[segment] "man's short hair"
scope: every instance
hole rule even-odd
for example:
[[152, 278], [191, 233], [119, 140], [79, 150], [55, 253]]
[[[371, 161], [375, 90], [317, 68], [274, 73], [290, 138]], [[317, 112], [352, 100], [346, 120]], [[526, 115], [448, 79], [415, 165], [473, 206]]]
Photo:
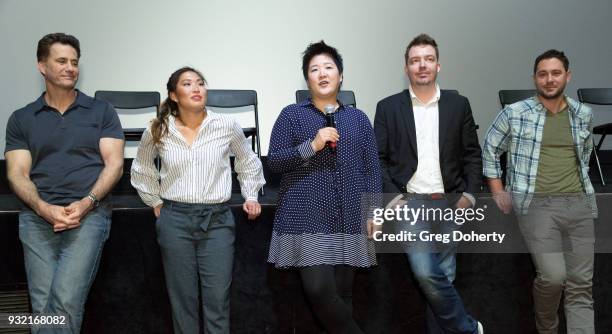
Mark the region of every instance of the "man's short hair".
[[435, 40], [430, 36], [428, 34], [422, 33], [415, 37], [408, 45], [405, 52], [405, 61], [406, 65], [408, 63], [409, 55], [409, 51], [412, 47], [422, 45], [428, 45], [432, 46], [435, 50], [436, 55], [436, 59], [439, 59], [439, 53], [438, 46]]
[[77, 58], [80, 58], [80, 43], [78, 39], [74, 36], [63, 33], [52, 33], [46, 35], [39, 40], [37, 50], [37, 60], [40, 62], [45, 60], [49, 55], [51, 46], [56, 43], [58, 43], [71, 46], [76, 50], [77, 54]]
[[343, 73], [343, 60], [340, 54], [337, 49], [327, 44], [322, 40], [316, 43], [309, 44], [303, 54], [302, 67], [303, 75], [306, 81], [308, 81], [308, 67], [311, 60], [316, 56], [322, 54], [329, 55], [327, 56], [331, 57], [339, 71], [339, 75]]
[[534, 64], [534, 68], [533, 72], [534, 74], [536, 73], [538, 64], [543, 60], [548, 59], [555, 58], [562, 62], [565, 69], [567, 72], [569, 69], [569, 61], [567, 57], [565, 56], [564, 52], [556, 50], [557, 49], [551, 49], [547, 51], [546, 51], [537, 57]]

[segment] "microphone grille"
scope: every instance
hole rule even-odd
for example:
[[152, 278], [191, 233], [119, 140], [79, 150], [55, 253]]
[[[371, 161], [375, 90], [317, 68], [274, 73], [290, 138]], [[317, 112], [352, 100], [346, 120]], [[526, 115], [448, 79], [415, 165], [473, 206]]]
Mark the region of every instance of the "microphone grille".
[[331, 104], [328, 104], [324, 106], [324, 111], [326, 114], [330, 114], [335, 112], [335, 106]]

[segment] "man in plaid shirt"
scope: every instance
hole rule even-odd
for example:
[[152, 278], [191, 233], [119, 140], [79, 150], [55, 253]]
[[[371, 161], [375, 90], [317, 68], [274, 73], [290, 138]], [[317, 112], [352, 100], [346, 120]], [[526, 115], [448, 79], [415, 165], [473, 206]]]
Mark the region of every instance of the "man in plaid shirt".
[[[564, 53], [556, 50], [549, 50], [537, 57], [534, 66], [534, 82], [538, 95], [505, 107], [497, 116], [487, 132], [483, 149], [483, 171], [497, 206], [507, 215], [514, 207], [518, 214], [519, 225], [531, 253], [537, 274], [533, 286], [533, 294], [537, 330], [541, 333], [557, 333], [558, 321], [557, 311], [562, 293], [566, 293], [564, 302], [568, 333], [594, 333], [594, 320], [592, 288], [594, 253], [594, 218], [598, 217], [593, 187], [588, 177], [588, 163], [593, 148], [591, 135], [592, 113], [590, 108], [564, 95], [564, 90], [571, 77], [568, 60]], [[504, 152], [508, 152], [506, 188], [502, 186], [499, 156]]]

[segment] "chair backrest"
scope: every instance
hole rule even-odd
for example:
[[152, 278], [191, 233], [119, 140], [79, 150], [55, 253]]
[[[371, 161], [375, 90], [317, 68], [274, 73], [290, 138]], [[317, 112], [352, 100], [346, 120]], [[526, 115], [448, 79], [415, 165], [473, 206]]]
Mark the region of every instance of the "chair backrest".
[[206, 105], [211, 107], [228, 108], [234, 108], [248, 106], [252, 105], [257, 107], [257, 95], [256, 91], [252, 90], [236, 90], [214, 89], [209, 89], [207, 99]]
[[580, 102], [598, 105], [612, 105], [612, 88], [583, 88], [578, 90], [577, 94]]
[[95, 97], [106, 101], [112, 104], [115, 108], [124, 109], [141, 109], [151, 107], [159, 107], [160, 103], [160, 96], [159, 92], [147, 91], [134, 92], [130, 91], [108, 91], [100, 90], [95, 92]]
[[[100, 90], [95, 92], [95, 98], [107, 101], [116, 109], [123, 127], [126, 141], [139, 141], [150, 118], [156, 117], [159, 111], [160, 101], [160, 96], [159, 92], [151, 91], [112, 91]], [[150, 114], [149, 119], [145, 119], [145, 114]]]
[[499, 90], [499, 98], [502, 108], [510, 104], [512, 104], [536, 95], [535, 89], [527, 89], [523, 90]]
[[100, 90], [95, 92], [95, 98], [107, 101], [115, 108], [120, 119], [123, 129], [126, 142], [124, 153], [126, 158], [132, 158], [136, 156], [138, 144], [150, 119], [155, 118], [159, 112], [160, 102], [160, 96], [159, 92], [153, 91], [112, 91]]
[[[254, 90], [238, 90], [216, 89], [209, 89], [207, 92], [207, 99], [206, 106], [212, 108], [215, 112], [232, 114], [236, 118], [243, 128], [246, 137], [252, 137], [252, 146], [255, 152], [260, 156], [261, 152], [259, 133], [258, 106], [257, 92]], [[246, 120], [243, 116], [246, 114], [252, 114], [253, 116]]]
[[230, 114], [237, 119], [243, 128], [259, 128], [258, 113], [258, 105], [257, 92], [254, 90], [238, 90], [216, 89], [209, 89], [207, 92], [207, 99], [206, 106], [211, 107], [213, 111], [221, 113]]
[[[338, 100], [344, 105], [348, 105], [356, 108], [356, 102], [355, 95], [353, 91], [345, 90], [341, 90], [338, 94]], [[296, 103], [300, 103], [306, 100], [311, 97], [309, 90], [296, 90]]]

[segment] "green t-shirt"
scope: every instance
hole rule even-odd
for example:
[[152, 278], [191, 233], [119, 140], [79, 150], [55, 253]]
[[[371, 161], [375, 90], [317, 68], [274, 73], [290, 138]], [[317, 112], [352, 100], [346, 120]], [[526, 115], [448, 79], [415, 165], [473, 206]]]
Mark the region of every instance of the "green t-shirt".
[[546, 119], [543, 131], [538, 169], [537, 173], [535, 191], [537, 193], [580, 193], [584, 192], [580, 179], [578, 167], [579, 166], [571, 131], [568, 111], [567, 107], [556, 114], [546, 111]]

